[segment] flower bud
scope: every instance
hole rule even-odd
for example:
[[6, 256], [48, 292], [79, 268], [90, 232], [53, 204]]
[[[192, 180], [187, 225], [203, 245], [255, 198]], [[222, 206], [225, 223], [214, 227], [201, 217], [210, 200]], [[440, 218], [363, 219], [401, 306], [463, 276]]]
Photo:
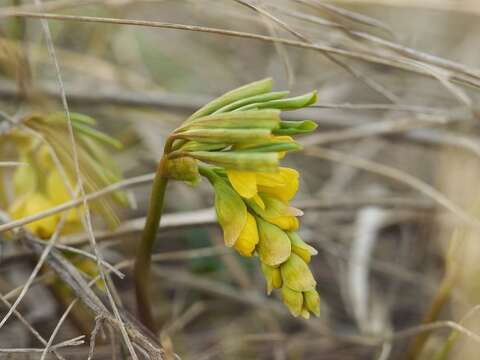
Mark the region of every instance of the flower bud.
[[275, 171], [278, 167], [278, 158], [276, 153], [247, 153], [234, 151], [222, 152], [216, 152], [198, 151], [189, 153], [189, 156], [207, 163], [228, 169], [246, 171], [260, 171], [264, 172]]
[[308, 266], [303, 259], [294, 253], [293, 252], [286, 262], [282, 264], [280, 268], [284, 286], [288, 286], [290, 289], [301, 292], [310, 290], [314, 289], [316, 283], [310, 270]]
[[252, 256], [256, 246], [259, 242], [259, 238], [257, 226], [254, 216], [247, 212], [247, 217], [245, 225], [242, 230], [234, 246], [239, 253], [244, 256]]
[[269, 109], [267, 110], [258, 110], [238, 112], [223, 113], [215, 114], [195, 119], [180, 128], [181, 130], [194, 129], [211, 129], [215, 128], [236, 129], [267, 129], [271, 130], [279, 128], [280, 118], [280, 110]]
[[177, 159], [168, 160], [167, 165], [167, 173], [171, 178], [189, 183], [191, 185], [196, 185], [200, 180], [200, 175], [198, 171], [198, 165], [196, 160], [185, 156], [186, 157], [175, 158]]
[[320, 315], [320, 298], [318, 292], [314, 289], [310, 290], [303, 293], [304, 297], [304, 306], [311, 312], [318, 316]]
[[191, 129], [180, 132], [175, 135], [178, 138], [193, 140], [206, 143], [211, 143], [215, 144], [220, 143], [236, 144], [237, 143], [252, 143], [265, 141], [269, 139], [271, 135], [271, 130], [267, 129], [232, 129], [216, 128], [214, 129]]
[[317, 99], [317, 91], [313, 91], [302, 95], [290, 98], [274, 100], [256, 104], [251, 104], [250, 107], [254, 107], [260, 109], [272, 108], [286, 110], [294, 110], [302, 108], [311, 105], [315, 103]]
[[292, 315], [296, 317], [300, 315], [302, 311], [303, 305], [303, 297], [302, 293], [291, 289], [284, 284], [281, 289], [282, 297], [283, 301], [290, 311]]
[[218, 178], [213, 183], [215, 194], [215, 207], [218, 220], [223, 230], [225, 244], [230, 247], [234, 245], [243, 229], [247, 220], [247, 210], [245, 205], [240, 196], [225, 182], [222, 179]]
[[257, 250], [261, 261], [266, 264], [272, 266], [276, 266], [286, 261], [289, 257], [291, 253], [291, 243], [285, 232], [276, 226], [269, 223], [257, 217], [257, 222], [259, 233], [260, 241], [259, 241]]
[[282, 286], [282, 280], [280, 271], [278, 267], [272, 267], [267, 265], [263, 263], [261, 263], [261, 268], [265, 278], [267, 282], [267, 294], [270, 295], [273, 289], [276, 288], [281, 288]]
[[208, 115], [225, 106], [241, 99], [266, 93], [271, 91], [273, 81], [270, 77], [259, 81], [253, 82], [233, 90], [226, 93], [220, 97], [212, 101], [201, 108], [191, 115], [187, 121], [188, 122], [192, 121], [197, 118]]
[[292, 252], [296, 254], [302, 258], [307, 264], [310, 262], [311, 256], [316, 255], [318, 254], [317, 250], [303, 241], [297, 233], [293, 232], [287, 232], [292, 244]]

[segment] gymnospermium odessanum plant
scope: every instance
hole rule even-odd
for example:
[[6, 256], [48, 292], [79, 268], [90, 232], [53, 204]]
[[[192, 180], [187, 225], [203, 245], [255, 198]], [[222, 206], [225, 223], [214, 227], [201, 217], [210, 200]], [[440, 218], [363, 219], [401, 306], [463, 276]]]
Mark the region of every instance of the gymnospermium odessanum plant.
[[298, 216], [302, 215], [301, 210], [291, 207], [289, 202], [298, 190], [299, 175], [296, 170], [279, 166], [279, 162], [288, 152], [300, 150], [301, 146], [293, 140], [292, 136], [314, 131], [317, 125], [311, 121], [283, 121], [280, 117], [281, 111], [303, 108], [316, 102], [316, 91], [288, 99], [288, 91], [272, 92], [272, 79], [264, 79], [233, 90], [207, 104], [192, 115], [167, 138], [153, 185], [144, 233], [138, 248], [135, 269], [136, 292], [140, 319], [150, 329], [155, 330], [149, 294], [151, 252], [161, 216], [166, 186], [169, 179], [180, 180], [195, 185], [203, 175], [211, 184], [215, 193], [215, 207], [218, 221], [223, 230], [225, 244], [244, 256], [257, 256], [266, 280], [268, 295], [275, 289], [280, 289], [283, 301], [294, 316], [301, 316], [308, 319], [312, 313], [318, 316], [320, 312], [320, 299], [316, 289], [316, 283], [308, 265], [310, 258], [318, 252], [302, 240], [296, 232], [299, 226]]

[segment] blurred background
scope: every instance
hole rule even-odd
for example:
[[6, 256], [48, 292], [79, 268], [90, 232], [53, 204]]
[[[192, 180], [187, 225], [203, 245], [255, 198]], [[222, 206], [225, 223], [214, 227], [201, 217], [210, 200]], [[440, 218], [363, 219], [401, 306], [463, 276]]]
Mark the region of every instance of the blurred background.
[[[231, 89], [262, 78], [273, 77], [276, 90], [288, 89], [294, 95], [317, 89], [317, 105], [284, 115], [291, 120], [313, 119], [319, 126], [315, 134], [300, 138], [305, 150], [288, 156], [283, 163], [301, 172], [301, 185], [294, 204], [304, 210], [300, 235], [320, 252], [311, 262], [321, 298], [321, 317], [307, 320], [292, 317], [276, 296], [266, 297], [264, 280], [254, 259], [245, 259], [223, 246], [222, 234], [212, 212], [213, 192], [205, 180], [194, 188], [173, 181], [168, 188], [163, 229], [158, 234], [152, 291], [155, 315], [162, 327], [160, 341], [167, 359], [227, 359], [324, 360], [375, 359], [477, 359], [480, 347], [479, 320], [480, 282], [479, 204], [480, 149], [477, 104], [480, 84], [479, 29], [480, 3], [472, 0], [371, 0], [332, 1], [308, 0], [55, 0], [46, 1], [0, 0], [0, 111], [16, 118], [36, 112], [63, 111], [57, 75], [41, 21], [33, 12], [70, 15], [47, 20], [71, 111], [93, 116], [101, 130], [122, 142], [124, 148], [112, 154], [125, 179], [154, 172], [167, 135], [200, 106]], [[95, 229], [100, 250], [111, 264], [132, 258], [146, 212], [151, 182], [128, 187], [129, 207], [117, 209], [121, 225], [113, 232], [98, 225]], [[36, 330], [48, 339], [66, 307], [50, 290], [40, 275], [17, 308]], [[0, 293], [5, 294], [24, 284], [36, 262], [26, 247], [2, 240], [0, 267]], [[25, 349], [43, 347], [19, 319], [12, 317], [0, 327], [0, 349]], [[94, 317], [86, 311], [66, 319], [57, 336], [57, 342], [93, 330]], [[127, 358], [120, 335], [112, 337], [100, 334], [94, 351], [97, 359]], [[114, 281], [125, 309], [136, 311], [131, 271], [125, 268], [126, 279]], [[61, 350], [66, 359], [86, 359], [89, 352], [88, 344]], [[84, 233], [62, 237], [63, 243], [89, 250]], [[40, 354], [2, 351], [0, 358], [38, 359]], [[164, 23], [191, 25], [197, 28], [166, 29]], [[9, 308], [3, 303], [0, 313], [5, 314]], [[124, 24], [125, 19], [145, 22]], [[211, 28], [233, 31], [228, 35]], [[19, 292], [10, 295], [12, 303]]]

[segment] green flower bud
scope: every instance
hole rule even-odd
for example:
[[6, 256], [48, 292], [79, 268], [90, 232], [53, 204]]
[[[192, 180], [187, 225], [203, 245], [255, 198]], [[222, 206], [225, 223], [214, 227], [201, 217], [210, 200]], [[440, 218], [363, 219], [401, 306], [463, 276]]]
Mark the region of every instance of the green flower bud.
[[296, 254], [302, 258], [307, 264], [310, 262], [311, 256], [316, 255], [318, 254], [317, 250], [303, 241], [297, 233], [293, 232], [287, 232], [292, 244], [292, 252]]
[[283, 302], [288, 308], [293, 316], [297, 317], [301, 314], [303, 306], [303, 297], [302, 293], [291, 289], [287, 286], [283, 285], [281, 290]]
[[277, 266], [286, 261], [289, 257], [291, 253], [291, 243], [285, 232], [278, 227], [259, 218], [257, 218], [257, 225], [258, 227], [260, 240], [257, 249], [261, 261], [267, 265], [273, 266]]
[[233, 90], [212, 101], [204, 106], [189, 117], [188, 122], [192, 121], [192, 120], [203, 116], [208, 115], [221, 108], [229, 104], [244, 98], [266, 93], [270, 92], [272, 87], [273, 82], [271, 78], [267, 78], [267, 79], [256, 81]]
[[301, 292], [306, 291], [312, 290], [316, 286], [316, 282], [308, 266], [304, 260], [293, 252], [285, 263], [281, 265], [280, 269], [283, 281], [284, 286], [288, 286], [290, 289]]
[[197, 151], [189, 153], [189, 156], [207, 163], [233, 170], [268, 172], [275, 172], [278, 168], [278, 157], [276, 153], [247, 153], [234, 151], [222, 152], [217, 152]]
[[280, 91], [278, 92], [270, 92], [241, 99], [227, 105], [215, 111], [214, 113], [221, 113], [239, 110], [243, 107], [250, 104], [257, 103], [268, 102], [266, 101], [281, 99], [289, 95], [289, 91]]
[[238, 111], [242, 111], [255, 108], [258, 109], [267, 109], [265, 108], [273, 109], [290, 110], [294, 110], [302, 108], [311, 105], [315, 103], [317, 99], [317, 91], [312, 91], [312, 92], [302, 95], [290, 98], [284, 99], [273, 100], [259, 103], [250, 104], [238, 109]]
[[281, 275], [279, 268], [269, 266], [263, 263], [261, 263], [261, 268], [265, 278], [267, 282], [267, 294], [270, 295], [273, 289], [276, 288], [281, 288], [282, 284], [282, 280]]
[[215, 207], [218, 220], [223, 230], [225, 244], [230, 247], [234, 245], [245, 225], [247, 220], [247, 210], [245, 205], [240, 196], [224, 181], [219, 177], [214, 180], [213, 185], [215, 193]]
[[198, 169], [198, 165], [196, 160], [189, 157], [181, 157], [172, 160], [168, 160], [167, 165], [167, 172], [170, 177], [177, 180], [184, 181], [192, 185], [197, 184], [200, 180], [200, 175]]
[[303, 293], [305, 302], [304, 301], [304, 306], [311, 312], [318, 316], [320, 315], [320, 298], [318, 292], [314, 289], [310, 290]]
[[224, 129], [217, 128], [215, 129], [191, 129], [180, 132], [175, 135], [178, 138], [192, 140], [207, 143], [215, 143], [213, 144], [222, 143], [234, 144], [241, 143], [255, 143], [269, 140], [271, 136], [271, 129]]
[[269, 129], [271, 130], [279, 128], [280, 118], [280, 111], [275, 109], [269, 109], [265, 110], [257, 110], [241, 112], [215, 114], [195, 119], [178, 130], [197, 129], [225, 128], [228, 129]]

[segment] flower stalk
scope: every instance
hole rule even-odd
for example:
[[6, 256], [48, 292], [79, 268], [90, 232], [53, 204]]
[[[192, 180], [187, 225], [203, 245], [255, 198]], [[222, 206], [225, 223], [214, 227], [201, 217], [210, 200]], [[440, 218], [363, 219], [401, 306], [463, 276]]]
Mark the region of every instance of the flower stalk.
[[297, 97], [287, 98], [289, 92], [272, 92], [272, 79], [264, 79], [231, 91], [204, 106], [192, 115], [169, 136], [153, 184], [144, 232], [138, 247], [135, 268], [135, 280], [139, 316], [144, 325], [155, 333], [156, 329], [150, 298], [150, 266], [155, 237], [159, 227], [168, 179], [180, 180], [194, 186], [203, 176], [211, 183], [215, 194], [215, 208], [218, 221], [222, 229], [226, 246], [234, 248], [241, 256], [258, 258], [267, 283], [268, 294], [274, 289], [281, 291], [284, 303], [293, 315], [309, 318], [311, 313], [318, 316], [320, 311], [320, 299], [316, 290], [316, 284], [308, 264], [317, 251], [308, 245], [295, 233], [300, 224], [298, 219], [303, 213], [288, 204], [298, 190], [299, 175], [296, 170], [279, 166], [279, 162], [288, 152], [300, 150], [301, 146], [293, 140], [292, 136], [310, 132], [316, 128], [316, 124], [310, 121], [283, 121], [280, 116], [282, 111], [294, 110], [313, 104], [316, 100], [316, 92], [311, 92]]
[[141, 240], [138, 245], [134, 270], [134, 276], [138, 311], [140, 319], [145, 326], [153, 332], [156, 333], [156, 327], [153, 315], [150, 294], [150, 288], [151, 276], [150, 272], [151, 264], [151, 258], [157, 231], [159, 227], [160, 222], [164, 205], [164, 199], [168, 182], [167, 163], [167, 158], [163, 156], [157, 168], [156, 174], [153, 182], [145, 226]]

